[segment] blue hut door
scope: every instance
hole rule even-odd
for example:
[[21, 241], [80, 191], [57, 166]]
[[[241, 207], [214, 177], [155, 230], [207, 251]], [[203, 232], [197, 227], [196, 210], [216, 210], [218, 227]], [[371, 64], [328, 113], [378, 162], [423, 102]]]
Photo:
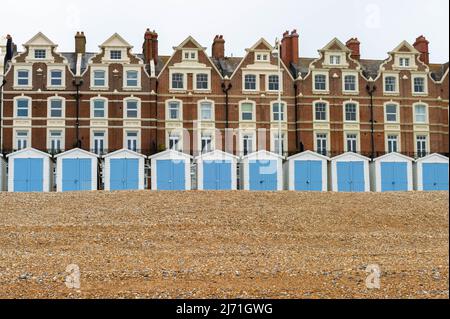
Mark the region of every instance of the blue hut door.
[[338, 190], [341, 192], [365, 192], [365, 181], [364, 166], [364, 162], [337, 162], [338, 186]]
[[186, 190], [185, 166], [185, 162], [182, 160], [157, 160], [157, 190]]
[[139, 187], [139, 159], [111, 159], [110, 166], [110, 189], [114, 191], [125, 190], [137, 190]]
[[203, 170], [204, 190], [231, 190], [232, 186], [232, 180], [231, 176], [232, 174], [231, 161], [205, 161], [203, 164]]
[[407, 168], [407, 163], [383, 162], [381, 165], [381, 188], [382, 192], [404, 191], [408, 191]]
[[449, 174], [449, 168], [448, 164], [440, 163], [423, 163], [423, 187], [424, 191], [449, 191], [449, 182], [448, 178]]
[[295, 176], [294, 174], [295, 182], [295, 191], [323, 191], [322, 165], [322, 161], [313, 161], [309, 160], [307, 161], [295, 161]]
[[255, 191], [276, 191], [278, 183], [278, 168], [277, 161], [263, 160], [258, 160], [254, 161], [250, 161], [249, 166], [250, 190]]
[[88, 191], [92, 190], [92, 159], [63, 159], [62, 178], [62, 192], [71, 191]]
[[29, 159], [14, 159], [14, 192], [43, 192], [43, 159], [37, 159], [31, 158]]

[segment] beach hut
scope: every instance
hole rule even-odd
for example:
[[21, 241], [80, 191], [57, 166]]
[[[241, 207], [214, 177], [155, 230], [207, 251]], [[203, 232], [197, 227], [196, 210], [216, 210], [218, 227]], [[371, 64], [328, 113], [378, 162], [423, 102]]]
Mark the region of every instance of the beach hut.
[[432, 154], [417, 160], [414, 169], [415, 173], [416, 189], [419, 191], [449, 191], [449, 158], [438, 154]]
[[103, 157], [105, 161], [104, 171], [105, 177], [105, 190], [110, 191], [135, 190], [144, 190], [145, 164], [146, 156], [127, 149], [122, 149], [106, 155]]
[[332, 190], [336, 192], [370, 192], [370, 172], [369, 163], [370, 159], [366, 157], [356, 153], [349, 152], [335, 157], [331, 160]]
[[198, 190], [237, 190], [237, 164], [238, 158], [231, 154], [218, 150], [198, 156], [195, 160], [197, 167], [197, 186]]
[[49, 192], [51, 189], [51, 176], [53, 167], [53, 163], [49, 154], [31, 148], [27, 148], [7, 155], [9, 164], [8, 187], [9, 192]]
[[0, 154], [0, 191], [6, 191], [7, 186], [6, 171], [6, 163], [2, 154]]
[[305, 152], [289, 157], [287, 162], [284, 165], [286, 189], [293, 191], [317, 191], [324, 192], [328, 191], [328, 168], [329, 158], [320, 154], [310, 151], [305, 151]]
[[60, 154], [56, 156], [57, 162], [56, 183], [58, 192], [79, 191], [90, 191], [97, 190], [98, 162], [98, 155], [77, 148]]
[[389, 153], [374, 160], [371, 164], [371, 172], [372, 190], [379, 192], [410, 191], [413, 191], [413, 165], [414, 159], [408, 157], [397, 153]]
[[243, 177], [242, 180], [244, 190], [257, 191], [279, 191], [283, 190], [283, 157], [277, 154], [264, 150], [262, 150], [248, 155], [242, 158], [242, 169], [241, 173]]
[[152, 190], [176, 190], [178, 191], [191, 190], [191, 164], [192, 156], [184, 153], [173, 150], [168, 150], [149, 157], [151, 162], [151, 186]]

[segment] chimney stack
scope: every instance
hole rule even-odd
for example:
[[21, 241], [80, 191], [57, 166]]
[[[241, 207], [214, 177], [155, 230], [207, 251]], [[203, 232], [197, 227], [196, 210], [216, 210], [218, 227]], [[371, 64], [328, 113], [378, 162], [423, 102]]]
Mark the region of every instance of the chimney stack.
[[86, 52], [86, 38], [84, 34], [84, 32], [77, 32], [75, 36], [75, 53], [78, 54], [85, 54]]
[[223, 35], [216, 35], [213, 42], [212, 47], [212, 57], [216, 59], [221, 59], [225, 57], [225, 39], [224, 41]]
[[360, 53], [360, 43], [358, 39], [359, 38], [352, 38], [346, 42], [346, 46], [352, 51], [351, 56], [354, 59], [359, 61], [361, 56]]
[[414, 46], [414, 48], [420, 52], [420, 60], [424, 63], [428, 65], [429, 65], [429, 41], [422, 35], [416, 39], [416, 40], [413, 46]]
[[[6, 37], [7, 41], [6, 48], [5, 62], [11, 61], [14, 54], [14, 44], [11, 35], [8, 34]], [[6, 66], [6, 63], [5, 64]]]
[[297, 30], [293, 30], [290, 34], [288, 30], [283, 34], [283, 38], [281, 42], [281, 58], [286, 66], [288, 67], [292, 64], [297, 65], [299, 61], [299, 36]]
[[144, 61], [146, 64], [150, 64], [150, 61], [153, 60], [155, 65], [158, 63], [158, 34], [154, 31], [156, 30], [151, 31], [150, 29], [147, 29], [144, 36], [143, 52], [144, 56]]

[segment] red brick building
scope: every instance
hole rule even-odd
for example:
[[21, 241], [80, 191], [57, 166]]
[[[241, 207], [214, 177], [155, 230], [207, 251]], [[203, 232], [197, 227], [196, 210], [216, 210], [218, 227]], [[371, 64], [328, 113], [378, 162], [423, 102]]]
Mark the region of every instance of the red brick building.
[[[59, 53], [55, 43], [40, 33], [24, 44], [24, 50], [7, 63], [1, 117], [1, 147], [3, 154], [27, 147], [55, 153], [77, 147], [103, 154], [123, 148], [129, 148], [148, 155], [170, 148], [194, 154], [219, 149], [242, 155], [261, 149], [292, 154], [305, 150], [312, 150], [332, 156], [348, 151], [358, 152], [368, 156], [376, 156], [395, 151], [416, 157], [435, 152], [448, 154], [448, 106], [449, 102], [448, 64], [433, 64], [429, 62], [428, 40], [421, 36], [412, 45], [405, 41], [392, 50], [385, 60], [368, 60], [361, 58], [359, 40], [351, 39], [345, 44], [335, 38], [321, 49], [318, 57], [304, 58], [299, 51], [299, 36], [296, 31], [284, 33], [281, 45], [281, 62], [274, 47], [262, 38], [253, 44], [243, 57], [226, 57], [224, 36], [215, 36], [211, 55], [191, 36], [174, 48], [172, 56], [158, 55], [158, 34], [147, 29], [141, 54], [135, 53], [132, 46], [116, 33], [100, 45], [100, 52], [86, 53], [86, 36], [78, 32], [75, 38], [75, 52]], [[280, 87], [281, 91], [281, 105], [277, 102]]]

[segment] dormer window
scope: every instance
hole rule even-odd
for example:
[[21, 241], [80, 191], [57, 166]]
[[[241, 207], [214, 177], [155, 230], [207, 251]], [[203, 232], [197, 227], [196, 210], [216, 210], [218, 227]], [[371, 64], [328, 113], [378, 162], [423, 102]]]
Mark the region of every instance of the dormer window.
[[410, 65], [410, 58], [400, 58], [399, 61], [400, 67], [409, 67]]
[[111, 50], [110, 52], [110, 56], [111, 60], [121, 60], [122, 58], [122, 51], [118, 50]]
[[34, 55], [35, 59], [46, 59], [46, 50], [42, 49], [37, 49], [34, 51]]
[[341, 56], [337, 55], [331, 55], [330, 58], [330, 64], [333, 65], [340, 65], [341, 63]]
[[269, 60], [269, 56], [268, 53], [255, 53], [256, 57], [256, 61], [259, 62], [267, 62]]
[[183, 59], [187, 61], [197, 61], [198, 57], [197, 59], [197, 52], [195, 51], [183, 51]]

